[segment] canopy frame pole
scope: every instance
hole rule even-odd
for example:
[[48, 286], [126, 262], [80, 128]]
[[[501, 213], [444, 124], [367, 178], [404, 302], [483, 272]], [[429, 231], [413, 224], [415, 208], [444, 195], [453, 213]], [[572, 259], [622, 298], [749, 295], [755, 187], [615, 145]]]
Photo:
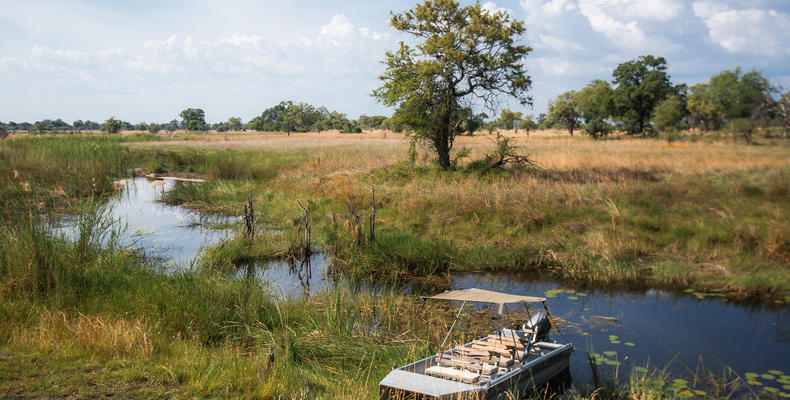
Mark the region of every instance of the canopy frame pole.
[[509, 328], [514, 345], [514, 348], [511, 354], [511, 359], [515, 361], [515, 357], [517, 349], [517, 344], [515, 336], [515, 330], [513, 329], [513, 325], [509, 315], [509, 312], [505, 303], [502, 303], [503, 307], [505, 311], [509, 326], [511, 326]]
[[[530, 351], [534, 342], [537, 341], [537, 327], [531, 325], [532, 334], [530, 336], [530, 340], [528, 340], [526, 348], [524, 353], [522, 357], [522, 361], [527, 358]], [[531, 316], [526, 302], [522, 302], [526, 312], [527, 316], [527, 320], [530, 321], [530, 326], [531, 324]]]
[[441, 345], [440, 346], [440, 358], [441, 360], [441, 355], [443, 352], [444, 345], [447, 340], [449, 337], [457, 321], [466, 302], [467, 301], [463, 301], [450, 328], [447, 333]]

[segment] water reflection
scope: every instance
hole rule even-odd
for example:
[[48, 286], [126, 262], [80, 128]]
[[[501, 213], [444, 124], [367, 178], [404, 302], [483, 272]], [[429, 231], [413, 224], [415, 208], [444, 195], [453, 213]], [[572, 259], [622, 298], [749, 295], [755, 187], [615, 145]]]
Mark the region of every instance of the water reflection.
[[327, 267], [331, 262], [330, 258], [323, 253], [314, 253], [307, 257], [292, 257], [285, 260], [265, 261], [250, 263], [239, 268], [236, 274], [237, 278], [256, 278], [271, 286], [274, 292], [284, 297], [295, 297], [314, 294], [337, 282], [329, 272]]
[[[123, 187], [120, 192], [109, 199], [106, 205], [108, 212], [106, 217], [120, 222], [124, 227], [121, 233], [120, 241], [122, 245], [141, 249], [147, 256], [167, 261], [172, 267], [189, 266], [196, 258], [204, 247], [218, 243], [230, 234], [229, 227], [238, 221], [238, 217], [207, 216], [181, 207], [167, 205], [159, 201], [164, 193], [177, 185], [198, 183], [178, 182], [170, 179], [160, 180], [151, 180], [140, 177], [121, 181]], [[74, 240], [79, 236], [79, 218], [75, 216], [64, 216], [53, 228], [53, 232]]]

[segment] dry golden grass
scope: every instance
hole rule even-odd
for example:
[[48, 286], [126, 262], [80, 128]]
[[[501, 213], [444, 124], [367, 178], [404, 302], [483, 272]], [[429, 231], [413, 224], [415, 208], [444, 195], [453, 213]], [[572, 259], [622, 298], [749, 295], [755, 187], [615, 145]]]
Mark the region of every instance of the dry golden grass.
[[[543, 168], [562, 171], [596, 168], [609, 170], [624, 169], [671, 171], [680, 174], [693, 174], [714, 171], [720, 172], [788, 165], [787, 154], [784, 148], [736, 145], [728, 141], [714, 142], [679, 142], [669, 143], [659, 140], [626, 138], [596, 141], [581, 135], [570, 137], [563, 131], [550, 130], [530, 133], [508, 131], [500, 133], [514, 138], [513, 143], [519, 146]], [[257, 150], [279, 152], [303, 152], [309, 154], [310, 162], [299, 167], [300, 172], [290, 175], [341, 174], [368, 171], [405, 159], [409, 141], [404, 134], [382, 131], [367, 131], [361, 134], [342, 134], [332, 131], [286, 135], [275, 133], [232, 135], [209, 135], [174, 141], [128, 143], [129, 147], [195, 147], [228, 150]], [[494, 135], [483, 133], [472, 136], [457, 136], [455, 149], [466, 147], [472, 151], [471, 158], [479, 158], [494, 147]], [[420, 157], [432, 160], [432, 154]]]
[[50, 312], [46, 310], [40, 313], [37, 326], [19, 329], [12, 336], [12, 342], [19, 345], [35, 346], [43, 351], [55, 351], [70, 347], [74, 347], [91, 352], [104, 358], [114, 358], [126, 356], [147, 358], [152, 354], [153, 346], [150, 339], [151, 335], [147, 326], [139, 320], [129, 321], [100, 316], [89, 316], [81, 314], [72, 317], [61, 311]]

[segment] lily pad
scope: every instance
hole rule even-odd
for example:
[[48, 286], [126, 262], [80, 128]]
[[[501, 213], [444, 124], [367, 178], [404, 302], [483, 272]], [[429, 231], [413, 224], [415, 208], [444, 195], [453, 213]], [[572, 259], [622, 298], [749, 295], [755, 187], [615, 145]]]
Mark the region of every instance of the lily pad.
[[614, 351], [605, 351], [603, 354], [609, 357], [613, 357], [617, 355], [618, 354]]
[[790, 385], [783, 385], [782, 388], [786, 390], [790, 390]]
[[574, 300], [578, 300], [578, 297], [574, 296], [570, 296], [566, 298], [569, 298], [567, 299]]
[[762, 386], [763, 384], [761, 382], [752, 380], [747, 380], [747, 384], [754, 386]]
[[779, 370], [771, 369], [773, 370], [770, 370], [766, 371], [770, 374], [781, 376], [784, 376], [783, 372]]
[[775, 378], [775, 376], [771, 374], [765, 373], [763, 374], [761, 374], [760, 377], [767, 380], [774, 380]]
[[702, 390], [696, 389], [694, 389], [693, 392], [697, 395], [701, 396], [705, 396], [706, 394], [706, 392]]
[[625, 345], [630, 347], [634, 347], [635, 345], [635, 343], [631, 342], [625, 342]]
[[688, 383], [688, 381], [683, 379], [678, 378], [673, 380], [673, 383], [678, 385], [681, 386], [686, 386]]
[[619, 344], [622, 342], [618, 340], [611, 340], [610, 343], [615, 344]]
[[780, 390], [774, 387], [765, 387], [764, 390], [770, 393], [776, 393], [780, 392]]
[[619, 361], [615, 360], [604, 359], [605, 364], [607, 365], [614, 366], [619, 366], [621, 363]]
[[748, 379], [753, 379], [759, 377], [759, 374], [757, 373], [752, 372], [748, 372], [743, 375]]

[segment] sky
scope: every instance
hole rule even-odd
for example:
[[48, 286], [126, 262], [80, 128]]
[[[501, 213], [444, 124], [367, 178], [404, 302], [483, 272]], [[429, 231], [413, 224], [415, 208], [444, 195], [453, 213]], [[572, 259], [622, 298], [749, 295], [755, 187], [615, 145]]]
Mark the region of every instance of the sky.
[[[177, 118], [181, 109], [202, 108], [209, 123], [239, 117], [247, 121], [284, 99], [323, 106], [357, 118], [360, 114], [389, 115], [393, 111], [377, 103], [369, 93], [379, 85], [385, 51], [411, 39], [389, 27], [390, 12], [400, 12], [413, 7], [417, 0], [375, 1], [161, 0], [0, 0], [0, 122], [50, 119], [102, 121], [112, 116], [131, 122], [164, 122]], [[565, 91], [580, 88], [595, 79], [612, 80], [612, 71], [618, 64], [648, 54], [665, 57], [672, 82], [693, 84], [707, 81], [715, 73], [737, 67], [759, 70], [772, 81], [790, 89], [790, 0], [501, 0], [481, 3], [488, 10], [503, 10], [526, 24], [526, 34], [519, 40], [534, 49], [523, 61], [532, 82], [533, 107], [526, 107], [503, 100], [501, 106], [536, 115], [546, 110], [548, 100]]]

